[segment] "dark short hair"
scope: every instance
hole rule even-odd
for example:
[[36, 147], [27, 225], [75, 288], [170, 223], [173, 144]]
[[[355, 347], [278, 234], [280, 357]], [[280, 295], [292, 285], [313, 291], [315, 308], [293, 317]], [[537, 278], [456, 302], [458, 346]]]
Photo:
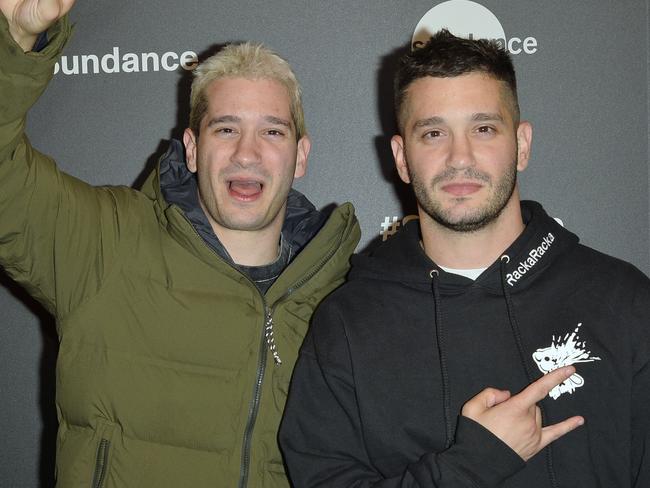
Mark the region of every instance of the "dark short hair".
[[397, 70], [394, 78], [395, 108], [395, 113], [400, 131], [404, 131], [400, 120], [408, 87], [415, 81], [428, 76], [440, 78], [454, 77], [469, 73], [480, 72], [505, 83], [512, 95], [513, 109], [513, 118], [517, 124], [519, 120], [519, 110], [516, 79], [514, 67], [509, 53], [495, 40], [461, 38], [452, 34], [446, 29], [442, 29], [433, 35], [423, 47], [415, 49], [402, 56], [399, 61]]

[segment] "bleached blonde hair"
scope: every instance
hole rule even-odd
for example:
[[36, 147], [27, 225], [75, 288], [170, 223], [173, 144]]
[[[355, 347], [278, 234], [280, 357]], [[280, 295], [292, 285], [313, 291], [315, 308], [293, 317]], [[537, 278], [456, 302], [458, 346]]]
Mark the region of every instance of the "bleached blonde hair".
[[225, 77], [240, 77], [250, 79], [270, 79], [279, 82], [286, 88], [290, 101], [290, 112], [298, 140], [304, 136], [306, 132], [301, 94], [301, 89], [296, 77], [287, 61], [271, 50], [260, 43], [245, 42], [240, 44], [229, 44], [216, 54], [202, 62], [194, 71], [194, 79], [191, 86], [189, 127], [198, 137], [201, 122], [208, 109], [207, 89], [212, 82]]

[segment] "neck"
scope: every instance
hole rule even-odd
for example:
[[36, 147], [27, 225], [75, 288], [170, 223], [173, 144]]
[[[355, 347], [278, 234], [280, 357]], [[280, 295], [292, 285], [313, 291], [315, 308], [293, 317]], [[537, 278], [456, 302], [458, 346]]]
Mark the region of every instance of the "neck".
[[[215, 234], [230, 256], [236, 264], [246, 266], [261, 266], [269, 264], [276, 260], [279, 255], [280, 236], [284, 219], [278, 217], [265, 228], [257, 230], [235, 230], [224, 227], [215, 222], [210, 216], [202, 201], [199, 201]], [[284, 209], [278, 214], [284, 216]]]
[[279, 254], [280, 230], [270, 229], [266, 229], [259, 231], [238, 231], [229, 229], [217, 228], [215, 233], [230, 255], [236, 264], [246, 266], [261, 266], [269, 264], [276, 260]]
[[514, 194], [497, 218], [483, 228], [473, 232], [456, 232], [442, 226], [436, 222], [426, 213], [419, 209], [422, 240], [425, 253], [436, 263], [449, 268], [464, 269], [485, 268], [491, 265], [514, 241], [523, 231], [525, 227], [521, 214], [519, 199], [515, 189]]

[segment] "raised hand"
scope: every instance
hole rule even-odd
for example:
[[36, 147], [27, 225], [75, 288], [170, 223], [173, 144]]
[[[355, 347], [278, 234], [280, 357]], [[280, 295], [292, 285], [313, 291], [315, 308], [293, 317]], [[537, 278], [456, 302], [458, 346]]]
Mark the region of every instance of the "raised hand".
[[17, 43], [26, 51], [30, 50], [33, 46], [39, 34], [45, 31], [60, 18], [70, 10], [75, 2], [75, 0], [0, 0], [0, 10], [7, 20], [9, 25], [9, 32]]
[[583, 417], [575, 416], [553, 425], [542, 427], [541, 422], [541, 413], [537, 403], [547, 396], [552, 388], [568, 379], [576, 371], [572, 365], [552, 371], [531, 384], [517, 395], [511, 396], [510, 392], [491, 388], [487, 388], [467, 402], [463, 407], [461, 414], [479, 423], [498, 437], [526, 461], [531, 458], [546, 446], [584, 423]]

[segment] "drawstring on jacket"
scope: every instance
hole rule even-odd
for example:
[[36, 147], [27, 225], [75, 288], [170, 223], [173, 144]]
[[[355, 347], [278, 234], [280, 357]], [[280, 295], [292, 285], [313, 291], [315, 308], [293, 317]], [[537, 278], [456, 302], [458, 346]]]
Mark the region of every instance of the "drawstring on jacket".
[[[432, 281], [431, 286], [433, 295], [435, 312], [434, 319], [438, 353], [442, 382], [442, 388], [443, 410], [445, 426], [445, 449], [449, 448], [454, 440], [454, 435], [451, 417], [449, 379], [445, 349], [445, 337], [442, 317], [440, 293], [438, 284], [440, 272], [436, 269], [432, 269], [429, 274]], [[511, 296], [508, 287], [506, 277], [506, 265], [510, 260], [509, 256], [504, 254], [500, 259], [500, 279], [506, 305], [509, 323], [517, 348], [519, 359], [529, 383], [534, 382], [533, 373], [526, 359], [521, 334], [515, 314]], [[552, 488], [559, 488], [553, 465], [553, 461], [551, 445], [545, 446], [546, 468]], [[542, 423], [545, 424], [547, 418], [543, 407], [540, 403], [540, 408]]]
[[439, 272], [436, 268], [430, 271], [430, 276], [432, 280], [432, 290], [434, 299], [435, 315], [435, 327], [437, 344], [442, 382], [443, 411], [445, 427], [445, 449], [449, 448], [452, 444], [454, 439], [454, 435], [451, 417], [450, 397], [449, 388], [449, 379], [444, 345], [445, 339], [442, 319], [440, 295], [438, 285]]
[[[514, 312], [514, 308], [506, 279], [506, 265], [510, 260], [509, 256], [505, 254], [500, 257], [500, 274], [503, 293], [506, 303], [509, 322], [521, 362], [529, 384], [534, 381], [533, 373], [530, 368], [524, 351], [520, 329]], [[558, 488], [557, 480], [553, 465], [552, 449], [550, 444], [545, 447], [546, 466], [549, 479], [553, 488]], [[539, 406], [541, 415], [542, 425], [546, 424], [546, 416], [544, 408], [541, 404]]]
[[533, 383], [533, 374], [526, 360], [520, 330], [514, 314], [514, 310], [510, 294], [507, 287], [506, 276], [506, 270], [505, 266], [510, 260], [509, 256], [503, 254], [500, 259], [500, 273], [502, 289], [506, 303], [509, 322], [516, 345], [520, 360], [529, 383]]
[[268, 309], [266, 313], [264, 331], [267, 344], [269, 351], [272, 353], [275, 364], [278, 366], [282, 364], [282, 360], [281, 359], [275, 342], [273, 324], [274, 326], [272, 312]]

